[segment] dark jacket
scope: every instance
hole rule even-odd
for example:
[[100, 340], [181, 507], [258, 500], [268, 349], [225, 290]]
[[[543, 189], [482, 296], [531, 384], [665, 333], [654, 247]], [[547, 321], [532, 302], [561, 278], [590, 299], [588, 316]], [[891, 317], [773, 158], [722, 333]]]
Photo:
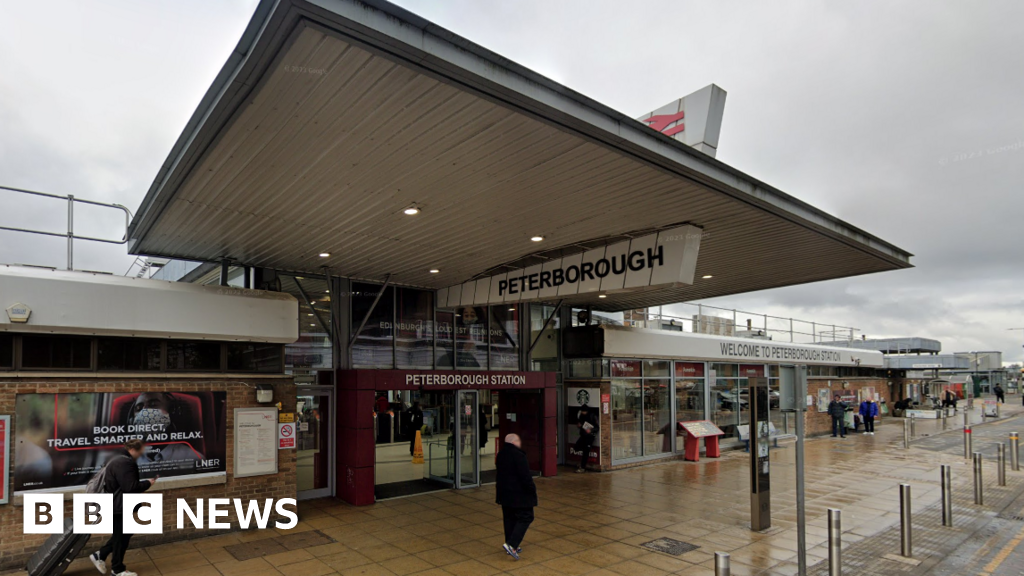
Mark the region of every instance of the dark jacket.
[[828, 406], [828, 414], [834, 418], [840, 418], [844, 417], [847, 406], [844, 402], [832, 400]]
[[496, 491], [496, 502], [503, 506], [519, 508], [537, 507], [538, 503], [537, 493], [526, 455], [524, 451], [509, 443], [503, 443], [496, 459], [497, 484]]
[[148, 480], [139, 480], [139, 467], [126, 449], [122, 449], [107, 463], [108, 467], [104, 492], [114, 494], [114, 513], [122, 513], [122, 493], [139, 493], [144, 492], [152, 486], [152, 482]]
[[878, 404], [872, 402], [870, 403], [866, 401], [861, 403], [859, 410], [859, 414], [864, 417], [877, 417], [879, 414], [879, 409]]
[[[596, 411], [592, 409], [588, 409], [586, 416], [581, 413], [578, 414], [577, 426], [581, 437], [588, 436], [587, 441], [595, 440], [599, 425], [599, 420], [597, 416]], [[593, 426], [592, 430], [588, 433], [584, 431], [583, 426], [585, 422], [589, 423]]]

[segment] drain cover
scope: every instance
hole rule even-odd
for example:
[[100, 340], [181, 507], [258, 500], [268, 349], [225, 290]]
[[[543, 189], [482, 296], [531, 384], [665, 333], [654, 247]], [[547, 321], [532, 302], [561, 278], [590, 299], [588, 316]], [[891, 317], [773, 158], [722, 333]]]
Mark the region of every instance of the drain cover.
[[660, 538], [640, 545], [641, 546], [655, 551], [677, 556], [697, 549], [699, 546], [670, 538]]

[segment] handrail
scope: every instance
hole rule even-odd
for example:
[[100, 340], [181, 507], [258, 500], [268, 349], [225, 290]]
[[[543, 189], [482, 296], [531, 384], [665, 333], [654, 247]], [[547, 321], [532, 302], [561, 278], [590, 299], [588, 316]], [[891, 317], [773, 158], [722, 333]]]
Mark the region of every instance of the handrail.
[[[125, 244], [128, 240], [128, 229], [132, 215], [128, 208], [119, 204], [101, 202], [78, 198], [70, 194], [65, 196], [30, 190], [4, 186], [0, 185], [0, 190], [4, 190], [19, 193], [67, 201], [68, 205], [68, 224], [67, 231], [63, 233], [6, 226], [0, 226], [0, 230], [27, 233], [66, 238], [68, 242], [67, 249], [67, 270], [73, 270], [73, 243], [75, 239], [112, 244]], [[125, 213], [125, 233], [120, 240], [79, 235], [74, 234], [74, 206], [75, 202], [107, 208], [113, 208], [121, 210]]]

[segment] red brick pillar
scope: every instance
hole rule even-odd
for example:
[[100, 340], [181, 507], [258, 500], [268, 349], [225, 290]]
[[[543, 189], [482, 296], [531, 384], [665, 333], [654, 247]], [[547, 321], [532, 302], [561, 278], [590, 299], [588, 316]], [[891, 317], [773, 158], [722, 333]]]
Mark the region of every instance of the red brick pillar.
[[542, 444], [541, 472], [542, 476], [553, 476], [557, 474], [557, 393], [555, 377], [555, 373], [547, 373], [545, 379], [545, 387], [542, 393]]
[[336, 486], [338, 497], [354, 505], [368, 505], [375, 503], [374, 490], [375, 441], [374, 432], [375, 373], [369, 370], [344, 370], [338, 372], [338, 402]]

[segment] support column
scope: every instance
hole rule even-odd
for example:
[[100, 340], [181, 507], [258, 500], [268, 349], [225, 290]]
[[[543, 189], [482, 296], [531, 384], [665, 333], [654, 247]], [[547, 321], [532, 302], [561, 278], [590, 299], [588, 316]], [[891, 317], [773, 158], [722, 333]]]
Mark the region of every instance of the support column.
[[375, 442], [374, 423], [375, 370], [343, 370], [336, 372], [338, 406], [337, 443], [336, 490], [338, 497], [353, 505], [369, 505], [375, 503], [374, 490]]
[[557, 423], [557, 405], [558, 407], [555, 373], [545, 373], [545, 387], [542, 392], [542, 431], [541, 476], [555, 476], [557, 472], [557, 440], [558, 436]]

